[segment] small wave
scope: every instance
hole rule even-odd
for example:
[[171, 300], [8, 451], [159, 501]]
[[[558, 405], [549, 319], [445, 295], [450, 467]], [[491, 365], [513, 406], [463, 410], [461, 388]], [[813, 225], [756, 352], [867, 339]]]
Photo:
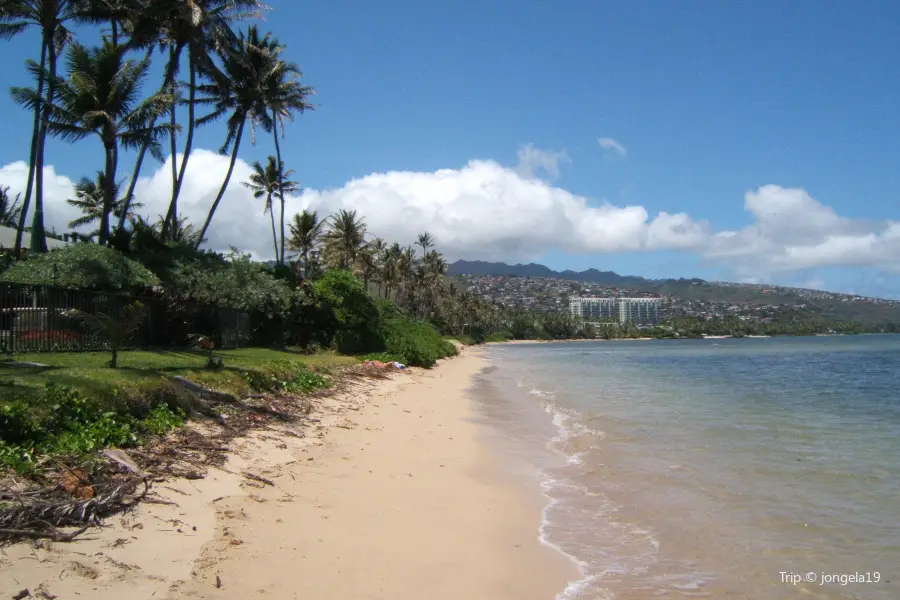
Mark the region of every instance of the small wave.
[[[580, 578], [568, 584], [566, 588], [556, 596], [556, 600], [577, 600], [587, 598], [602, 600], [615, 598], [611, 591], [603, 588], [602, 582], [606, 576], [613, 574], [622, 575], [656, 559], [659, 552], [659, 541], [648, 531], [616, 521], [615, 516], [620, 509], [603, 494], [567, 476], [565, 472], [575, 468], [582, 470], [593, 463], [590, 456], [602, 448], [597, 444], [605, 438], [605, 432], [585, 425], [585, 416], [577, 411], [561, 407], [549, 400], [544, 406], [558, 432], [546, 445], [549, 450], [564, 459], [565, 467], [542, 471], [542, 490], [549, 503], [544, 507], [538, 538], [545, 545], [567, 557], [578, 567]], [[598, 547], [575, 539], [579, 533], [596, 527], [599, 537], [607, 541], [606, 547]], [[594, 498], [588, 507], [572, 504], [572, 499]]]
[[[575, 600], [583, 597], [588, 592], [593, 593], [591, 597], [600, 600], [614, 600], [615, 596], [610, 591], [600, 588], [598, 585], [602, 575], [591, 575], [569, 583], [564, 590], [555, 596], [555, 600]], [[597, 593], [603, 594], [597, 597]]]

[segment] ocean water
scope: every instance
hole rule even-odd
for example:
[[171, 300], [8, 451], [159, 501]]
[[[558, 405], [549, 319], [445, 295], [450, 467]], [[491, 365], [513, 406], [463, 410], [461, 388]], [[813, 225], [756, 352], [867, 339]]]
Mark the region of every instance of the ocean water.
[[566, 343], [491, 346], [488, 353], [492, 365], [476, 379], [474, 390], [482, 418], [495, 426], [503, 443], [521, 457], [516, 463], [540, 485], [547, 499], [539, 534], [543, 541], [570, 556], [582, 575], [558, 595], [559, 600], [732, 599], [900, 599], [900, 336], [833, 337]]

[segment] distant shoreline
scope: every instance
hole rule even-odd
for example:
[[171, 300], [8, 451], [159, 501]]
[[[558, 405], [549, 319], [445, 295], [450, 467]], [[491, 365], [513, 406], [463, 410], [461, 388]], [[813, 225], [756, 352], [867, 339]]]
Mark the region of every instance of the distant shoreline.
[[[486, 342], [485, 345], [491, 345], [508, 344], [512, 345], [533, 344], [560, 343], [570, 343], [632, 341], [671, 340], [698, 339], [714, 340], [717, 339], [757, 339], [770, 338], [779, 336], [761, 335], [731, 336], [732, 335], [707, 335], [700, 337], [689, 337], [685, 336], [676, 338], [662, 338], [648, 337], [626, 338], [574, 338], [546, 340], [510, 340], [499, 342], [498, 341]], [[814, 334], [814, 336], [831, 335], [839, 335], [837, 334]], [[781, 336], [784, 337], [814, 337], [812, 336]]]

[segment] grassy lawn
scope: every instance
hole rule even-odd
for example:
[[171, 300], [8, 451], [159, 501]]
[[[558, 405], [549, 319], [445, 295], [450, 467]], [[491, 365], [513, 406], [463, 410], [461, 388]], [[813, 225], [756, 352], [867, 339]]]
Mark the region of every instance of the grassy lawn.
[[76, 353], [38, 353], [16, 355], [15, 361], [42, 363], [48, 367], [16, 367], [0, 364], [0, 401], [38, 396], [50, 381], [71, 387], [89, 395], [104, 399], [114, 399], [118, 394], [137, 395], [162, 385], [167, 379], [180, 375], [217, 390], [239, 395], [250, 389], [245, 372], [252, 371], [265, 375], [278, 377], [296, 371], [302, 365], [320, 371], [358, 363], [356, 358], [327, 353], [306, 355], [256, 348], [216, 351], [214, 355], [223, 359], [225, 368], [218, 370], [206, 370], [207, 354], [199, 351], [124, 351], [119, 354], [119, 369], [110, 369], [107, 365], [111, 354], [104, 352]]

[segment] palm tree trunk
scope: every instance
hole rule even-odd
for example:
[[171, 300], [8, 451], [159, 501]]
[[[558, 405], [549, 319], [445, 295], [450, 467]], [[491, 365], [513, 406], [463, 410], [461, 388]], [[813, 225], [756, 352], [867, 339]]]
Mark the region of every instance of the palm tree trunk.
[[[169, 52], [169, 63], [167, 66], [167, 72], [174, 74], [168, 78], [168, 88], [171, 94], [172, 99], [172, 103], [170, 111], [170, 132], [169, 136], [170, 146], [172, 178], [172, 184], [173, 198], [178, 178], [178, 170], [176, 162], [177, 146], [177, 141], [175, 128], [177, 124], [176, 111], [176, 107], [177, 103], [176, 98], [177, 87], [174, 75], [176, 62], [180, 57], [179, 53], [175, 47], [170, 47]], [[177, 221], [177, 208], [171, 201], [163, 224], [162, 236], [165, 239], [170, 230], [170, 225], [173, 229]]]
[[230, 163], [224, 181], [210, 210], [206, 220], [199, 234], [197, 241], [195, 245], [195, 249], [199, 247], [203, 240], [218, 206], [226, 190], [233, 171], [241, 141], [242, 135], [246, 121], [246, 116], [240, 123], [235, 139]]
[[281, 240], [280, 255], [276, 252], [279, 264], [284, 264], [285, 256], [285, 204], [283, 188], [283, 174], [284, 170], [281, 158], [280, 147], [278, 136], [278, 127], [279, 121], [275, 109], [272, 109], [273, 117], [273, 134], [276, 153], [276, 158], [278, 170], [277, 174], [278, 178], [278, 192], [281, 210], [280, 217], [280, 226]]
[[106, 140], [106, 157], [104, 178], [103, 185], [103, 208], [101, 218], [98, 240], [99, 245], [105, 245], [109, 237], [109, 218], [115, 202], [115, 181], [117, 166], [117, 148], [115, 142], [115, 133], [111, 131], [105, 134]]
[[[36, 166], [37, 147], [40, 134], [41, 112], [41, 105], [37, 104], [34, 109], [33, 130], [30, 151], [28, 180], [26, 184], [26, 189], [16, 233], [14, 255], [19, 259], [22, 245], [22, 240], [28, 211], [33, 191]], [[38, 97], [42, 97], [44, 85], [44, 73], [46, 65], [47, 45], [42, 43], [40, 58], [40, 69], [38, 75], [37, 93]]]
[[277, 263], [277, 259], [279, 250], [275, 221], [274, 212], [274, 208], [272, 204], [272, 192], [269, 192], [267, 200], [267, 204], [269, 208], [274, 246], [276, 261]]
[[30, 237], [30, 251], [36, 253], [47, 252], [47, 246], [44, 228], [43, 209], [43, 181], [44, 153], [49, 124], [50, 111], [54, 98], [57, 61], [56, 50], [52, 35], [46, 41], [48, 53], [49, 72], [47, 86], [47, 99], [43, 108], [36, 156], [35, 179], [35, 208]]
[[[170, 112], [170, 130], [169, 134], [171, 161], [172, 181], [173, 195], [177, 185], [178, 173], [177, 162], [177, 142], [175, 129], [177, 124], [176, 111], [176, 102], [173, 100]], [[166, 216], [166, 222], [173, 222], [175, 219], [176, 208], [171, 201]], [[170, 88], [174, 91], [174, 81]]]
[[[120, 229], [124, 228], [125, 223], [133, 198], [136, 185], [142, 168], [142, 164], [149, 146], [149, 140], [142, 144], [137, 157], [127, 192], [125, 196], [121, 215], [119, 216], [118, 227]], [[148, 59], [152, 57], [152, 48], [147, 50], [146, 57]], [[150, 128], [155, 127], [156, 119], [154, 118], [149, 125]], [[167, 87], [168, 83], [163, 83], [163, 90]]]
[[186, 171], [187, 164], [192, 150], [192, 144], [195, 127], [195, 104], [194, 106], [196, 91], [196, 63], [193, 52], [189, 50], [189, 81], [188, 124], [185, 145], [180, 168], [173, 189], [173, 193], [169, 209], [169, 213], [173, 222], [177, 220], [177, 203], [183, 183]]
[[119, 217], [118, 226], [119, 230], [123, 228], [129, 211], [131, 202], [133, 198], [135, 188], [147, 150], [147, 145], [142, 145], [138, 153], [131, 179], [123, 204], [122, 212]]

